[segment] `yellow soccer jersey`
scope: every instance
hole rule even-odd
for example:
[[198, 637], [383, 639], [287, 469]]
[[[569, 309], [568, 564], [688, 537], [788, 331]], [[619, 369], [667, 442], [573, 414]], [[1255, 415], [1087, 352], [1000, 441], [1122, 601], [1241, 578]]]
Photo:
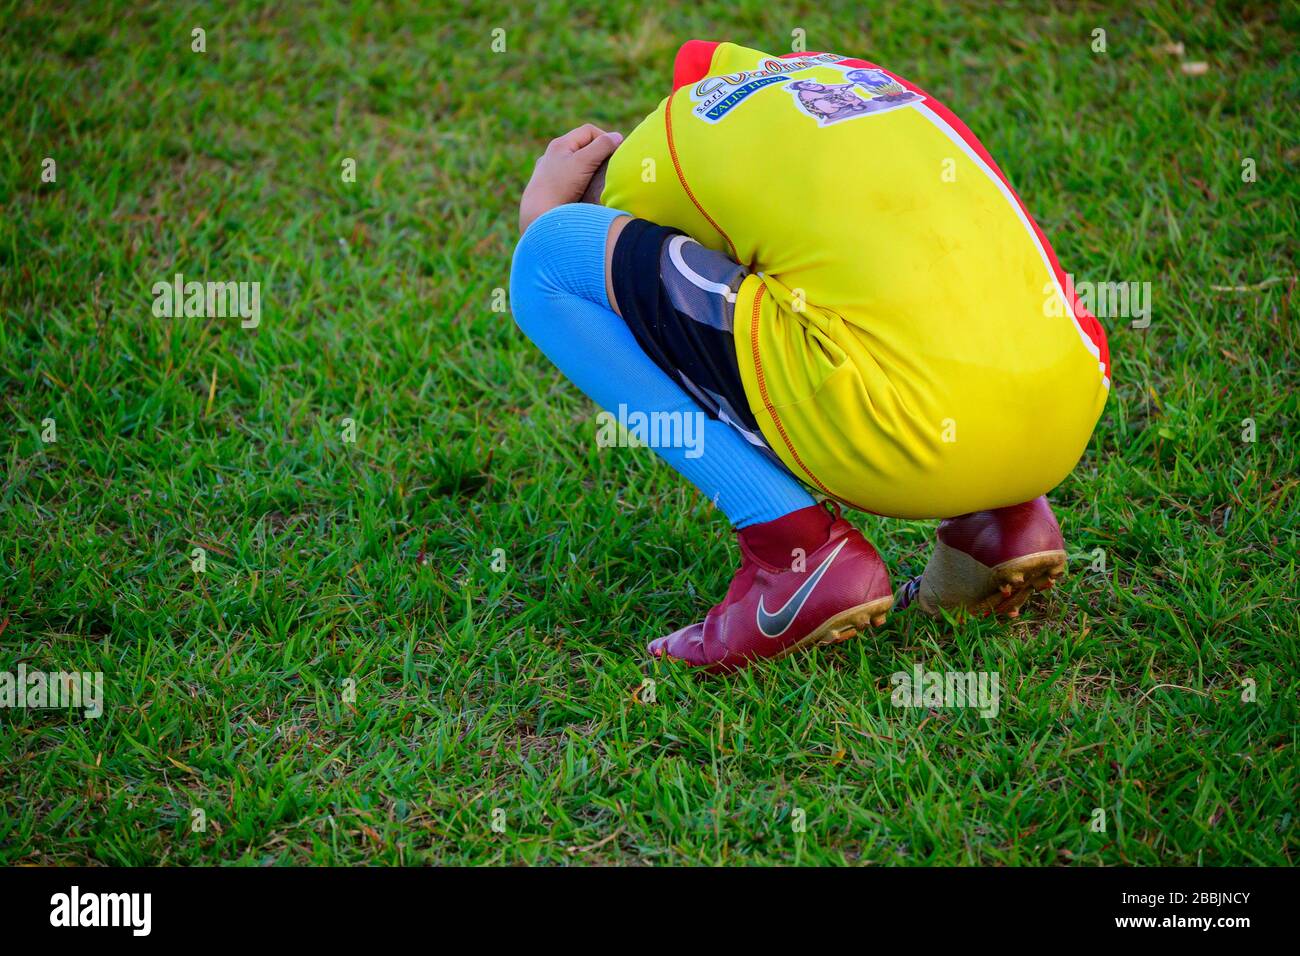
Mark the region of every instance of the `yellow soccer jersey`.
[[902, 517], [948, 516], [1030, 500], [1059, 483], [1076, 464], [1100, 414], [1109, 384], [1109, 357], [1101, 327], [1076, 302], [1045, 238], [978, 140], [947, 108], [907, 81], [866, 61], [829, 54], [773, 56], [732, 44], [691, 41], [677, 54], [673, 93], [630, 134], [609, 163], [604, 204], [682, 231], [751, 268], [736, 300], [734, 340], [746, 395], [767, 441], [792, 471], [825, 494], [867, 510]]

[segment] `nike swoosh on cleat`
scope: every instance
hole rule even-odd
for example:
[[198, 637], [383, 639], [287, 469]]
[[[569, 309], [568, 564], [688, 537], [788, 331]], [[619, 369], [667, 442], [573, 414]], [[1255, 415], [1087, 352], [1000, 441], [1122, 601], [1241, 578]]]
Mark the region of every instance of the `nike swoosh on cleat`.
[[820, 580], [829, 568], [832, 562], [848, 541], [847, 537], [835, 549], [799, 589], [793, 594], [782, 608], [775, 613], [767, 612], [764, 603], [764, 596], [760, 596], [760, 600], [756, 612], [756, 622], [760, 633], [769, 638], [778, 638], [789, 628]]

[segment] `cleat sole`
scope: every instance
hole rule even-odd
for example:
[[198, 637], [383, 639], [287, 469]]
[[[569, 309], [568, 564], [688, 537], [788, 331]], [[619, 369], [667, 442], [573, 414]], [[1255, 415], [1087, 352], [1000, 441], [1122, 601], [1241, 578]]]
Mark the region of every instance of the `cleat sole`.
[[1067, 557], [1064, 550], [1045, 551], [1022, 556], [992, 567], [984, 565], [966, 553], [937, 542], [921, 583], [915, 603], [927, 615], [938, 618], [943, 611], [980, 617], [1002, 616], [1014, 619], [1020, 616], [1021, 608], [1033, 594], [1049, 590], [1066, 573]]
[[843, 611], [824, 622], [803, 639], [791, 645], [769, 659], [778, 660], [807, 647], [816, 645], [827, 646], [843, 642], [863, 633], [871, 627], [878, 627], [884, 624], [893, 602], [892, 594]]

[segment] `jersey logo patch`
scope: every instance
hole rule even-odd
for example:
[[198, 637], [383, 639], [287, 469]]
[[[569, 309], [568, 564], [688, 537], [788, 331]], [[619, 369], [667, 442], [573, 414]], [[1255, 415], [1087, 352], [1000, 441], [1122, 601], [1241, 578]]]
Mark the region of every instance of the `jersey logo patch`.
[[844, 74], [849, 83], [837, 84], [806, 80], [795, 80], [785, 87], [793, 96], [797, 107], [805, 114], [816, 120], [821, 128], [844, 120], [885, 112], [922, 101], [924, 97], [907, 89], [879, 69], [850, 69]]
[[816, 67], [829, 65], [843, 58], [837, 54], [827, 53], [788, 59], [765, 57], [756, 69], [708, 77], [696, 84], [691, 91], [694, 115], [709, 123], [717, 123], [753, 93], [770, 85], [785, 81], [791, 73], [802, 72]]

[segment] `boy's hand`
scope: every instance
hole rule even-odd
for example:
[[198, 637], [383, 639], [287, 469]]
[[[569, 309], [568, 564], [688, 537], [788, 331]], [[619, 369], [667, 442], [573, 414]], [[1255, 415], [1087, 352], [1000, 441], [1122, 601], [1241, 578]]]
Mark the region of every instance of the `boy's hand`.
[[537, 161], [533, 174], [521, 197], [519, 219], [521, 234], [537, 218], [552, 208], [581, 199], [594, 173], [622, 142], [622, 134], [615, 132], [606, 132], [591, 124], [585, 124], [551, 141], [545, 152]]

